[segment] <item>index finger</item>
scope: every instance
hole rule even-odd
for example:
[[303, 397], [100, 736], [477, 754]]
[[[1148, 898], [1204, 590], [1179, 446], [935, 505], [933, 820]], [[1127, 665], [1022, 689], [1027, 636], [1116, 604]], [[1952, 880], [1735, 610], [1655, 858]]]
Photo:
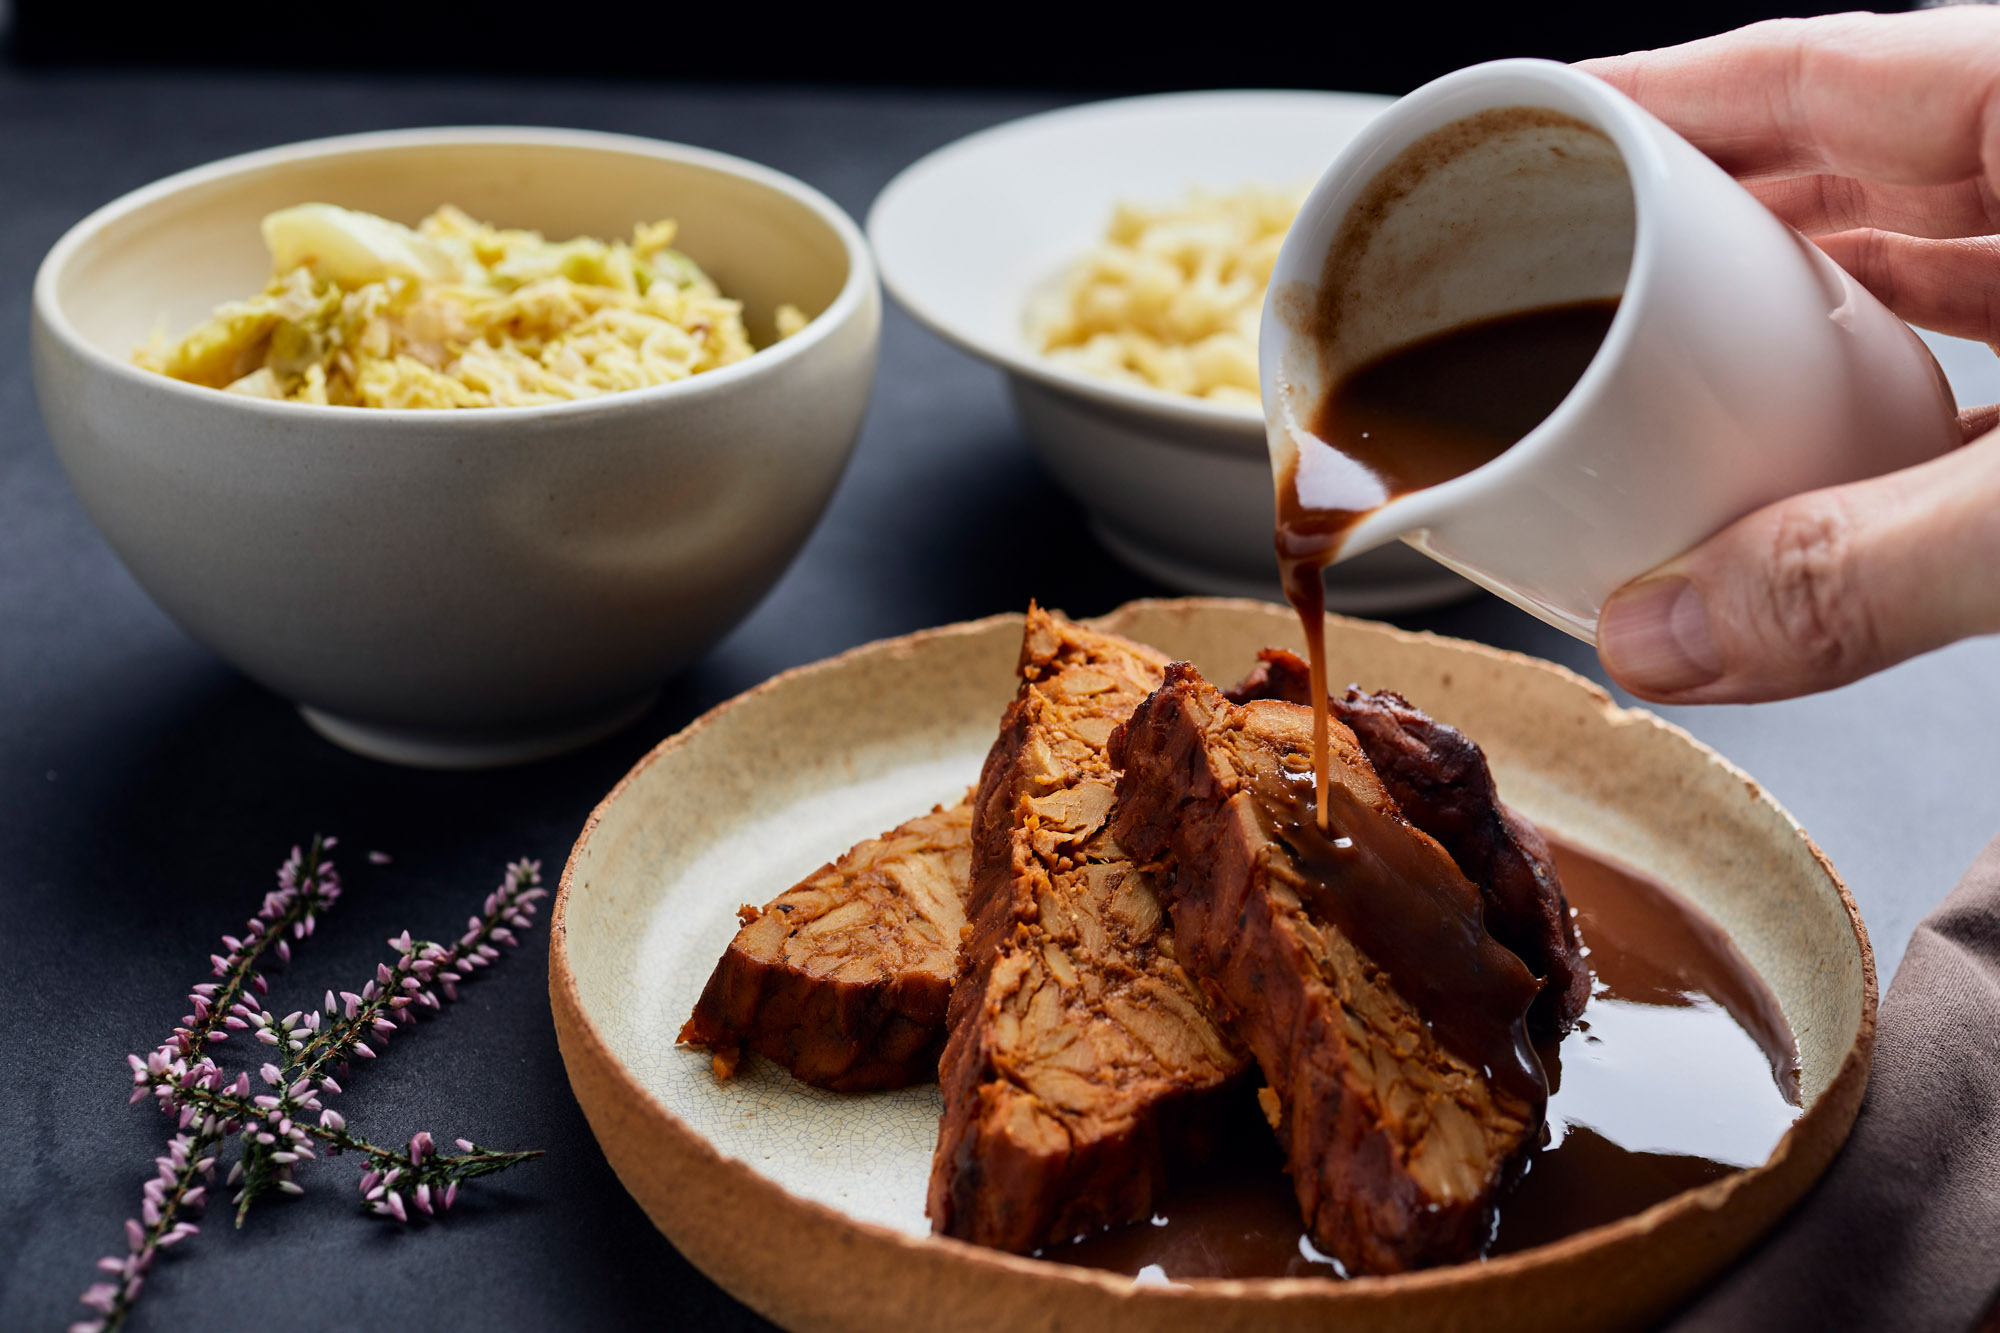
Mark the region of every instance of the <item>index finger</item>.
[[1905, 185], [1940, 185], [1980, 176], [2000, 182], [2000, 11], [1984, 6], [1955, 6], [1902, 14], [1848, 14], [1809, 19], [1770, 21], [1672, 48], [1580, 62], [1579, 67], [1626, 92], [1733, 174], [1748, 178], [1827, 173]]

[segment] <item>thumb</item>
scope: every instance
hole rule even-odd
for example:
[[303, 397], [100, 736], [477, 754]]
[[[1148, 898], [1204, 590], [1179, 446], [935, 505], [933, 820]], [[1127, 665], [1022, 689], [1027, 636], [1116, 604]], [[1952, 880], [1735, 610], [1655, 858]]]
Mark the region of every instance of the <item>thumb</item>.
[[1836, 687], [1961, 638], [2000, 631], [2000, 430], [1939, 459], [1884, 477], [1796, 496], [1752, 513], [1683, 555], [1613, 593], [1597, 623], [1600, 658], [1613, 679], [1637, 696], [1668, 703], [1742, 703], [1793, 697]]

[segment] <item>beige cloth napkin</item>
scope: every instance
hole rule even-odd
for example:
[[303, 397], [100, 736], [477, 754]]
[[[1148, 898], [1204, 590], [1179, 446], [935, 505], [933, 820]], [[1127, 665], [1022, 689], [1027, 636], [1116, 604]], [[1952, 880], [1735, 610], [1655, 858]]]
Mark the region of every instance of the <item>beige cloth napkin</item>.
[[1881, 1006], [1871, 1082], [1850, 1139], [1821, 1182], [1767, 1241], [1667, 1325], [1677, 1333], [1717, 1330], [1966, 1330], [1979, 1324], [2000, 1291], [2000, 839], [1993, 841], [1942, 904], [1918, 927]]

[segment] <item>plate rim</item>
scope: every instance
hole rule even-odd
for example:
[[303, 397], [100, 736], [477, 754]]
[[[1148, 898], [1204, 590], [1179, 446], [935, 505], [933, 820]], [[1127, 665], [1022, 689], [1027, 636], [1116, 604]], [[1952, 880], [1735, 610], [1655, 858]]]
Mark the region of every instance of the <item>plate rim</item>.
[[[1836, 891], [1861, 954], [1863, 997], [1856, 1035], [1831, 1080], [1761, 1163], [1669, 1197], [1644, 1210], [1522, 1251], [1406, 1273], [1335, 1280], [1319, 1277], [1176, 1279], [1168, 1286], [1138, 1285], [1128, 1275], [998, 1251], [941, 1235], [914, 1236], [800, 1196], [720, 1149], [644, 1087], [612, 1050], [582, 1001], [567, 950], [567, 910], [580, 860], [592, 837], [618, 800], [644, 772], [738, 707], [806, 676], [827, 672], [873, 654], [907, 654], [936, 639], [981, 634], [1024, 617], [1011, 611], [873, 641], [785, 671], [715, 706], [649, 750], [592, 810], [565, 864], [550, 915], [549, 988], [559, 1047], [573, 1091], [602, 1147], [603, 1134], [580, 1082], [580, 1063], [610, 1075], [622, 1102], [722, 1174], [732, 1193], [743, 1194], [910, 1256], [935, 1256], [972, 1265], [975, 1270], [1053, 1285], [1044, 1291], [1094, 1292], [1129, 1308], [1133, 1302], [1177, 1302], [1191, 1309], [1215, 1299], [1282, 1304], [1370, 1305], [1393, 1299], [1476, 1291], [1563, 1267], [1593, 1252], [1623, 1242], [1636, 1243], [1672, 1220], [1720, 1210], [1745, 1189], [1770, 1192], [1803, 1171], [1803, 1180], [1755, 1231], [1760, 1237], [1810, 1188], [1845, 1142], [1861, 1103], [1871, 1065], [1879, 1000], [1874, 954], [1858, 906], [1837, 870], [1813, 838], [1759, 781], [1683, 728], [1643, 708], [1620, 706], [1604, 688], [1566, 667], [1531, 655], [1427, 631], [1412, 631], [1379, 622], [1329, 614], [1328, 624], [1383, 633], [1406, 643], [1428, 643], [1548, 673], [1582, 687], [1612, 720], [1664, 730], [1743, 783], [1749, 799], [1772, 809], [1802, 842]], [[1140, 598], [1084, 622], [1117, 633], [1120, 623], [1148, 610], [1256, 609], [1289, 617], [1290, 611], [1247, 598]], [[733, 1296], [769, 1314], [754, 1296], [723, 1284]], [[612, 1163], [623, 1185], [638, 1198], [623, 1170]]]

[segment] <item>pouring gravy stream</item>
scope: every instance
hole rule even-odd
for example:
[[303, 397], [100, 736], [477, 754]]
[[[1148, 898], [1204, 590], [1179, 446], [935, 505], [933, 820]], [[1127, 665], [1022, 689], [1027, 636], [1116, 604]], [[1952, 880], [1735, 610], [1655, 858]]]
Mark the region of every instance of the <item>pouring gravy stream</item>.
[[1539, 425], [1573, 389], [1600, 345], [1619, 304], [1614, 298], [1529, 310], [1461, 325], [1376, 357], [1340, 378], [1310, 424], [1310, 438], [1295, 437], [1296, 449], [1277, 486], [1275, 544], [1287, 597], [1299, 615], [1308, 645], [1314, 710], [1314, 760], [1320, 828], [1327, 829], [1328, 724], [1323, 570], [1337, 558], [1347, 534], [1361, 519], [1397, 497], [1448, 481], [1492, 460]]

